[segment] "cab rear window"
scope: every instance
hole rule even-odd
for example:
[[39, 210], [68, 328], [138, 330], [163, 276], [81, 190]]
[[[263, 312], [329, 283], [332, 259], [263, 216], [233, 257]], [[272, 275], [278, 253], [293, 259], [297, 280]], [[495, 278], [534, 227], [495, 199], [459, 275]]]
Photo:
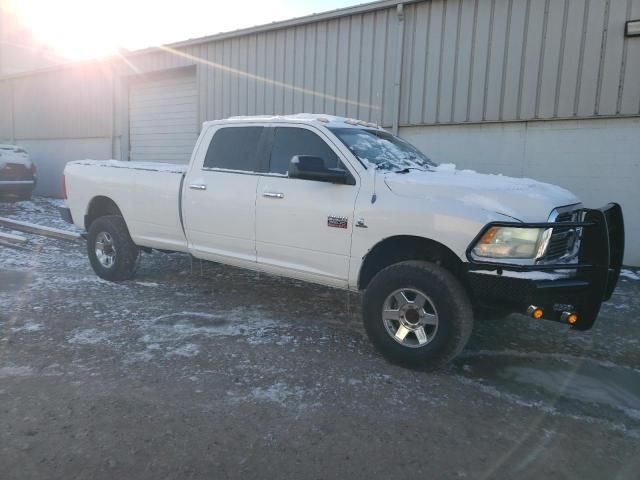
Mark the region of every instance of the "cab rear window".
[[258, 153], [260, 141], [265, 127], [243, 126], [225, 127], [220, 129], [214, 134], [206, 155], [203, 168], [216, 168], [252, 172], [257, 172], [260, 170]]

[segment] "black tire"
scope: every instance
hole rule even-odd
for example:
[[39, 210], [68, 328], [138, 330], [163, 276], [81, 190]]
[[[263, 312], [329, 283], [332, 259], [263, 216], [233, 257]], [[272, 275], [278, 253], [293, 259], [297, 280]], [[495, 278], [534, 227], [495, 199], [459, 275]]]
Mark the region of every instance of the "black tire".
[[[388, 361], [411, 368], [423, 370], [437, 369], [445, 365], [461, 352], [469, 339], [473, 326], [473, 312], [467, 293], [459, 281], [448, 271], [440, 266], [425, 261], [405, 261], [390, 266], [379, 272], [371, 281], [363, 297], [363, 318], [365, 330], [373, 344]], [[411, 348], [396, 341], [388, 331], [384, 321], [382, 311], [388, 297], [394, 292], [402, 289], [414, 289], [424, 293], [433, 307], [437, 317], [437, 329], [432, 330], [434, 334], [428, 343]]]
[[[120, 216], [114, 215], [100, 217], [90, 225], [87, 238], [87, 249], [90, 262], [92, 267], [97, 275], [103, 279], [116, 282], [121, 281], [128, 280], [134, 277], [138, 264], [140, 253], [139, 247], [135, 245], [130, 236], [124, 219]], [[107, 234], [112, 239], [114, 259], [110, 266], [105, 266], [98, 258], [96, 251], [97, 238], [101, 235]]]

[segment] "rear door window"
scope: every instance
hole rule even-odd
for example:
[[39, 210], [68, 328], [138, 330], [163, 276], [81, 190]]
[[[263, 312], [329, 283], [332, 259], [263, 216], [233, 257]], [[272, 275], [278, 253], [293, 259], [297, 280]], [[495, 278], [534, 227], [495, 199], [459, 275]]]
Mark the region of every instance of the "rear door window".
[[225, 127], [217, 130], [212, 139], [206, 155], [203, 168], [216, 168], [249, 172], [260, 172], [260, 148], [264, 127], [258, 126], [239, 126], [237, 127]]
[[312, 131], [303, 128], [287, 127], [276, 127], [275, 129], [271, 153], [269, 171], [272, 173], [286, 174], [292, 157], [298, 155], [307, 155], [323, 158], [327, 168], [339, 168], [344, 169], [338, 157], [328, 144], [320, 137]]

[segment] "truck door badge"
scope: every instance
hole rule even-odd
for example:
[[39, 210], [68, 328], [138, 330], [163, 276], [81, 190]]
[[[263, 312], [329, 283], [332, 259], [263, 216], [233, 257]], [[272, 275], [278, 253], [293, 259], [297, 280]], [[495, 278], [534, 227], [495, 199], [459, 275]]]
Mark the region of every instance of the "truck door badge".
[[327, 226], [329, 227], [345, 229], [347, 229], [348, 225], [348, 219], [347, 217], [335, 216], [330, 216], [328, 217]]

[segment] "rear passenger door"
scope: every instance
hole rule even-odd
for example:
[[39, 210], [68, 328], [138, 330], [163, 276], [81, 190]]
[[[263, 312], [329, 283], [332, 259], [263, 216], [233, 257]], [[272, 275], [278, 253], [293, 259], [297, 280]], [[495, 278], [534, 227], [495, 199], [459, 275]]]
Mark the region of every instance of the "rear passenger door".
[[184, 223], [190, 249], [200, 257], [216, 261], [240, 265], [256, 261], [255, 228], [255, 207], [256, 191], [262, 156], [266, 155], [263, 140], [264, 126], [249, 126], [234, 126], [212, 127], [213, 132], [203, 137], [203, 145], [199, 145], [183, 187], [183, 205]]
[[[354, 207], [360, 183], [358, 175], [341, 160], [339, 151], [321, 131], [305, 125], [271, 127], [272, 148], [268, 160], [265, 174], [259, 179], [256, 201], [256, 238], [257, 260], [261, 267], [269, 271], [329, 285], [347, 287]], [[288, 178], [287, 172], [291, 158], [296, 155], [309, 155], [323, 158], [327, 167], [346, 169], [356, 179], [356, 185], [343, 185], [310, 180]]]

